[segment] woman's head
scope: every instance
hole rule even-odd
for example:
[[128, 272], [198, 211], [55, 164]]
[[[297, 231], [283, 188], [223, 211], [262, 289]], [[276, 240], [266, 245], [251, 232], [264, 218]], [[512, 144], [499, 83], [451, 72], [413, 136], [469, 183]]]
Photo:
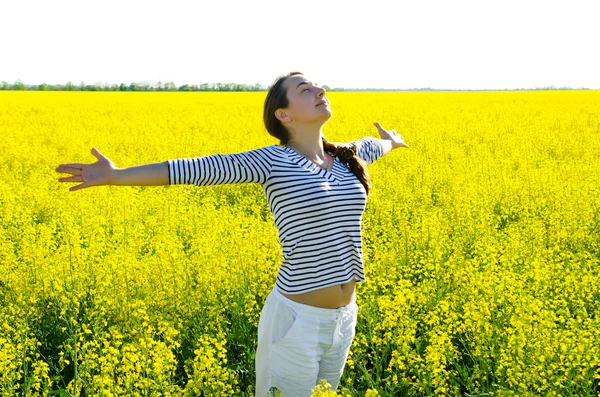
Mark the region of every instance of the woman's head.
[[[309, 80], [300, 72], [291, 72], [286, 75], [279, 76], [270, 87], [266, 97], [263, 117], [267, 131], [273, 136], [279, 139], [281, 144], [287, 144], [296, 127], [314, 126], [319, 129], [332, 115], [328, 100], [325, 95], [326, 91], [315, 83]], [[326, 104], [320, 104], [323, 100]]]
[[[285, 145], [290, 141], [295, 127], [300, 126], [304, 127], [313, 125], [319, 128], [331, 118], [331, 110], [329, 106], [329, 101], [325, 96], [325, 90], [306, 78], [301, 72], [291, 72], [286, 75], [280, 75], [269, 88], [264, 104], [263, 120], [266, 128], [270, 135], [280, 140], [280, 144]], [[370, 177], [365, 162], [355, 155], [345, 162], [364, 187], [368, 196], [371, 189]], [[321, 135], [324, 151], [332, 153], [336, 156], [344, 151], [339, 150], [342, 146], [329, 142], [325, 137]], [[326, 104], [318, 104], [324, 100]]]

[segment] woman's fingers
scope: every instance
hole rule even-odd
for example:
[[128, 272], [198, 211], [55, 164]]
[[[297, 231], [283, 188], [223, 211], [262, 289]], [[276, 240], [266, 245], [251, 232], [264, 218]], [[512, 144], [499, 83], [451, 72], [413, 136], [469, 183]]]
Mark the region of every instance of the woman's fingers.
[[89, 184], [86, 182], [83, 183], [79, 185], [75, 186], [69, 188], [69, 191], [75, 191], [84, 188], [89, 187]]
[[89, 187], [90, 185], [89, 181], [84, 181], [83, 177], [79, 175], [73, 175], [75, 176], [61, 178], [57, 179], [61, 182], [84, 182], [80, 184], [69, 188], [69, 191], [74, 191]]
[[104, 158], [105, 156], [100, 153], [96, 148], [92, 148], [91, 151], [91, 152], [96, 158], [100, 160]]
[[76, 165], [72, 167], [65, 165], [60, 165], [54, 170], [57, 172], [61, 173], [65, 173], [73, 175], [81, 175], [83, 171], [81, 166], [79, 169]]
[[[54, 170], [58, 172], [70, 174], [73, 176], [59, 178], [58, 182], [84, 182], [78, 185], [70, 187], [68, 191], [74, 191], [93, 186], [104, 184], [105, 174], [107, 173], [106, 168], [114, 168], [114, 165], [101, 153], [95, 148], [91, 148], [91, 154], [101, 161], [92, 164], [74, 163], [67, 163], [61, 164]], [[81, 175], [85, 174], [87, 180]]]
[[84, 180], [82, 176], [80, 175], [73, 175], [75, 176], [67, 177], [63, 177], [58, 179], [58, 181], [63, 182], [83, 182]]
[[379, 122], [374, 122], [373, 125], [377, 127], [380, 130], [385, 131], [382, 126], [381, 126]]
[[56, 170], [57, 172], [66, 173], [74, 175], [81, 175], [82, 171], [83, 170], [72, 168], [57, 168]]
[[88, 165], [89, 164], [75, 163], [66, 163], [64, 164], [60, 164], [57, 168], [57, 169], [62, 168], [69, 168], [82, 169], [83, 167]]

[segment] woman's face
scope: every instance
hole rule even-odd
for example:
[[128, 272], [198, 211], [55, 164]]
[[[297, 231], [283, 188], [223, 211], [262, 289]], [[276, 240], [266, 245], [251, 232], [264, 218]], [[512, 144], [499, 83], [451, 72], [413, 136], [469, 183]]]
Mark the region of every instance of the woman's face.
[[[276, 114], [281, 121], [289, 125], [300, 124], [322, 124], [330, 118], [332, 113], [329, 104], [329, 100], [325, 95], [326, 91], [313, 82], [302, 75], [294, 75], [287, 78], [284, 83], [289, 103], [287, 109], [277, 109]], [[324, 104], [319, 104], [324, 101]]]

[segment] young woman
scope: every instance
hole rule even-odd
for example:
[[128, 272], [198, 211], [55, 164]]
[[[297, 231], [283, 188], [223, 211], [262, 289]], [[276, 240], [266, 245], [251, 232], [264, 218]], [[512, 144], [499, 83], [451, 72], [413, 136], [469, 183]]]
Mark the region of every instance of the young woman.
[[200, 186], [237, 183], [259, 183], [263, 188], [277, 227], [284, 257], [274, 287], [267, 298], [259, 318], [257, 351], [255, 360], [256, 378], [256, 395], [263, 397], [273, 388], [278, 388], [285, 397], [309, 396], [319, 380], [326, 379], [333, 389], [337, 389], [354, 336], [358, 309], [356, 302], [355, 282], [366, 282], [363, 268], [361, 222], [371, 185], [366, 166], [395, 148], [408, 146], [394, 130], [386, 131], [375, 121], [381, 139], [368, 136], [346, 144], [330, 142], [323, 135], [322, 128], [332, 114], [325, 90], [307, 79], [298, 71], [277, 78], [269, 88], [264, 105], [264, 123], [268, 132], [281, 142], [244, 152], [177, 159], [125, 168], [118, 168], [94, 147], [91, 153], [99, 159], [93, 164], [72, 163], [59, 165], [56, 171], [74, 175], [58, 179], [62, 182], [84, 182], [68, 190], [104, 185], [153, 185], [194, 184]]

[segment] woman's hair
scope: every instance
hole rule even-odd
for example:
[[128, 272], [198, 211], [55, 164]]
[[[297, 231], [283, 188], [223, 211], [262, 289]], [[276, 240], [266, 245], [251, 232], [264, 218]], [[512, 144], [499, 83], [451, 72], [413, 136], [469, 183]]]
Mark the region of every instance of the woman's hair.
[[[266, 128], [270, 135], [280, 140], [281, 145], [287, 144], [291, 135], [288, 130], [274, 114], [276, 109], [281, 108], [287, 108], [289, 103], [284, 83], [287, 78], [294, 75], [302, 75], [302, 72], [291, 72], [286, 75], [280, 75], [269, 88], [264, 104], [263, 120]], [[346, 163], [364, 187], [368, 196], [372, 188], [370, 178], [366, 164], [362, 159], [354, 154]], [[328, 141], [325, 137], [322, 137], [323, 147], [325, 151], [332, 152], [337, 156], [339, 154], [338, 149], [346, 146], [337, 145]]]

